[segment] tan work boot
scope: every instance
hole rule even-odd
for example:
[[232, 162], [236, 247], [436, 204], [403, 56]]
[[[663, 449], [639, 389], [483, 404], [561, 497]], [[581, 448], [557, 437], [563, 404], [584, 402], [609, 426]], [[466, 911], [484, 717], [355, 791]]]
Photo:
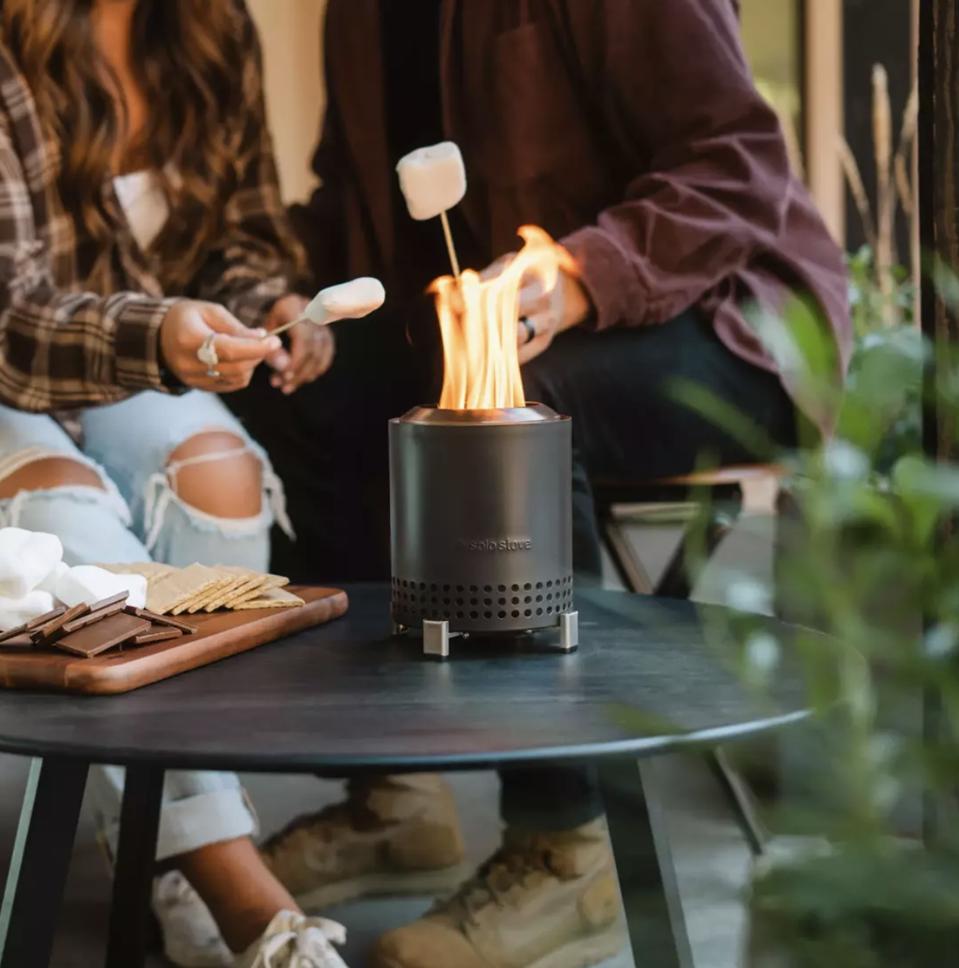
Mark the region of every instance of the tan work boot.
[[448, 785], [437, 775], [418, 774], [403, 776], [387, 776], [347, 783], [347, 801], [328, 807], [319, 813], [297, 819], [261, 847], [265, 863], [306, 910], [318, 910], [361, 896], [388, 894], [434, 894], [454, 888], [469, 874], [463, 862], [463, 844], [453, 797]]
[[370, 965], [377, 968], [587, 968], [619, 953], [626, 941], [619, 891], [604, 821], [599, 820], [565, 833], [526, 835], [507, 831], [504, 846], [449, 900], [438, 904], [422, 919], [385, 935], [376, 944]]

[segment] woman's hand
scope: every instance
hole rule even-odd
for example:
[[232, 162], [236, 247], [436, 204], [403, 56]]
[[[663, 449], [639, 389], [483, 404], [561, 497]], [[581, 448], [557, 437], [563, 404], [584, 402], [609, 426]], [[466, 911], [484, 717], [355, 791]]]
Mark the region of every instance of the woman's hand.
[[589, 316], [592, 310], [592, 304], [583, 285], [572, 273], [560, 268], [555, 286], [549, 291], [544, 291], [539, 281], [534, 279], [522, 287], [520, 294], [520, 321], [517, 331], [520, 364], [525, 363], [541, 354], [549, 347], [556, 335], [583, 323]]
[[[217, 304], [181, 299], [171, 307], [164, 318], [159, 333], [159, 347], [164, 364], [181, 382], [189, 387], [219, 393], [235, 391], [247, 386], [257, 365], [282, 347], [279, 337], [263, 338], [266, 331], [249, 329], [223, 307]], [[216, 334], [213, 345], [219, 361], [215, 368], [219, 375], [215, 377], [208, 376], [209, 367], [198, 359], [197, 352], [211, 334]]]
[[[268, 358], [267, 363], [276, 371], [271, 378], [271, 384], [287, 395], [291, 394], [302, 386], [315, 380], [324, 374], [332, 364], [335, 353], [335, 341], [330, 327], [303, 322], [288, 330], [290, 346], [288, 351], [282, 347]], [[309, 301], [298, 295], [290, 295], [276, 301], [266, 321], [266, 330], [272, 330], [301, 317]]]

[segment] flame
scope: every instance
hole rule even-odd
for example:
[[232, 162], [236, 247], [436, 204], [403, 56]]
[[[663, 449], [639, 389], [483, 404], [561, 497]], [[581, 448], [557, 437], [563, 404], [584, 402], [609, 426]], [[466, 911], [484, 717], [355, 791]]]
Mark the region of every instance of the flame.
[[525, 244], [500, 273], [486, 280], [473, 270], [464, 271], [458, 281], [452, 276], [441, 277], [432, 284], [442, 336], [445, 368], [440, 408], [461, 410], [524, 407], [525, 403], [518, 354], [517, 332], [521, 289], [534, 283], [546, 294], [557, 285], [560, 270], [576, 272], [573, 257], [543, 230], [534, 226], [523, 226], [517, 231]]

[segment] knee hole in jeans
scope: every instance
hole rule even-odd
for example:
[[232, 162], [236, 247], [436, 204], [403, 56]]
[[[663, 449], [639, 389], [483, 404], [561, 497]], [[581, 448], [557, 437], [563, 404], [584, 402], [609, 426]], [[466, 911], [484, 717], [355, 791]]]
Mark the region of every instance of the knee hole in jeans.
[[[166, 465], [176, 472], [169, 475], [171, 487], [181, 500], [197, 510], [216, 517], [234, 519], [253, 517], [261, 513], [263, 494], [263, 470], [259, 458], [247, 449], [247, 442], [234, 432], [211, 430], [191, 436], [171, 452]], [[188, 463], [198, 458], [202, 460], [197, 463]], [[175, 467], [179, 462], [186, 462], [183, 466]]]
[[96, 470], [79, 460], [66, 456], [62, 457], [48, 456], [38, 458], [18, 468], [0, 481], [0, 500], [10, 499], [23, 491], [38, 491], [64, 487], [90, 487], [105, 491], [104, 483]]

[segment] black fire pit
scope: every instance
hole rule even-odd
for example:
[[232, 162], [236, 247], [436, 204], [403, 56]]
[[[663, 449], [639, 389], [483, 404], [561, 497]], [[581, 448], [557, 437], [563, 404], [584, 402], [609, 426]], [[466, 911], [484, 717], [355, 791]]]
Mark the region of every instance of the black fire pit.
[[571, 650], [577, 645], [576, 613], [573, 609], [571, 517], [571, 421], [540, 404], [520, 408], [488, 410], [449, 410], [419, 407], [390, 422], [392, 553], [392, 615], [397, 632], [422, 626], [425, 652], [446, 657], [449, 653], [449, 637], [455, 634], [518, 634], [559, 627], [562, 649]]

